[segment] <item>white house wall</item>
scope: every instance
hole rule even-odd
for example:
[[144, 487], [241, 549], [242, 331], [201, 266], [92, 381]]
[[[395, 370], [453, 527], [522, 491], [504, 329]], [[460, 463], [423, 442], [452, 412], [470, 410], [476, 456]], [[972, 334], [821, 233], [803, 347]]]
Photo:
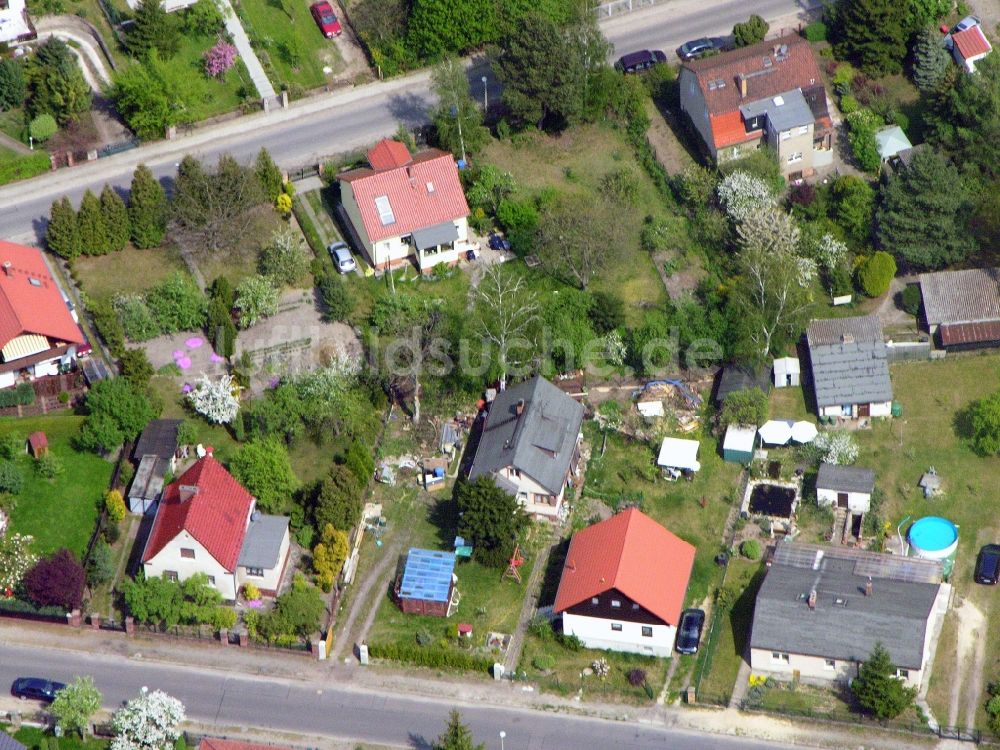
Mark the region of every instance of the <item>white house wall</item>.
[[[859, 492], [847, 492], [848, 502], [847, 508], [851, 511], [865, 513], [870, 510], [870, 494]], [[830, 489], [821, 489], [817, 488], [817, 503], [821, 506], [828, 506], [837, 507], [839, 491]]]
[[[226, 569], [196, 540], [186, 530], [182, 531], [148, 562], [144, 563], [146, 577], [160, 577], [166, 571], [175, 572], [181, 582], [198, 573], [203, 573], [214, 578], [214, 586], [226, 600], [235, 600], [237, 594], [235, 575]], [[194, 549], [194, 558], [185, 558], [181, 556], [181, 548]]]
[[353, 190], [353, 185], [349, 182], [343, 182], [341, 185], [341, 202], [348, 217], [358, 236], [364, 244], [364, 250], [372, 262], [375, 263], [374, 251], [372, 243], [368, 235], [359, 210]]
[[510, 466], [497, 472], [507, 481], [517, 486], [519, 493], [517, 498], [527, 513], [550, 518], [557, 517], [561, 506], [564, 494], [564, 487], [560, 489], [554, 505], [550, 505], [548, 501], [550, 493], [533, 479], [522, 472], [516, 475]]
[[[566, 612], [563, 616], [563, 632], [568, 635], [576, 635], [588, 648], [601, 649], [663, 657], [671, 655], [676, 636], [676, 627], [668, 625], [645, 625], [638, 623], [583, 616]], [[642, 635], [642, 627], [652, 627], [652, 637], [647, 637]], [[619, 624], [623, 627], [621, 631], [612, 630], [612, 624]]]
[[[800, 679], [810, 682], [827, 682], [848, 680], [857, 676], [859, 666], [857, 662], [842, 660], [833, 660], [833, 666], [827, 665], [827, 658], [789, 653], [787, 661], [774, 657], [774, 651], [761, 649], [751, 649], [751, 669], [753, 673], [773, 676], [778, 679], [791, 680], [797, 675]], [[910, 686], [919, 687], [922, 680], [922, 669], [910, 669], [903, 681]]]
[[[859, 414], [858, 404], [832, 405], [819, 408], [819, 416], [857, 418]], [[873, 403], [869, 404], [871, 417], [890, 417], [892, 401]]]

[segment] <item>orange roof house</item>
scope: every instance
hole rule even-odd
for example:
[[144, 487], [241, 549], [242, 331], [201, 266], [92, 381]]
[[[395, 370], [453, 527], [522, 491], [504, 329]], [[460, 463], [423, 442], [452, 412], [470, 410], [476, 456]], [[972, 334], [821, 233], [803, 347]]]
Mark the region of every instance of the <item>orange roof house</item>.
[[71, 315], [58, 284], [51, 274], [40, 250], [0, 240], [0, 388], [15, 384], [18, 372], [24, 372], [30, 377], [53, 374], [58, 371], [58, 360], [65, 355], [78, 352], [87, 345], [83, 333]]
[[695, 555], [695, 548], [637, 509], [632, 508], [582, 530], [573, 536], [566, 557], [553, 609], [563, 616], [563, 633], [577, 635], [588, 647], [664, 656], [670, 655], [682, 610]]
[[955, 60], [969, 73], [975, 72], [975, 63], [989, 55], [993, 48], [983, 31], [981, 25], [977, 24], [951, 35], [952, 51]]
[[404, 263], [412, 256], [422, 271], [441, 262], [454, 263], [468, 238], [467, 221], [469, 210], [459, 178], [456, 162], [451, 154], [437, 149], [430, 149], [411, 155], [405, 145], [385, 138], [368, 151], [369, 166], [338, 174], [341, 187], [341, 200], [338, 211], [350, 230], [350, 237], [357, 250], [364, 252], [373, 266], [380, 271]]
[[683, 63], [679, 79], [682, 110], [686, 112], [700, 135], [711, 158], [718, 162], [741, 157], [760, 146], [768, 146], [777, 153], [783, 174], [810, 174], [817, 168], [832, 162], [833, 129], [821, 75], [809, 44], [799, 36], [792, 34], [709, 57]]

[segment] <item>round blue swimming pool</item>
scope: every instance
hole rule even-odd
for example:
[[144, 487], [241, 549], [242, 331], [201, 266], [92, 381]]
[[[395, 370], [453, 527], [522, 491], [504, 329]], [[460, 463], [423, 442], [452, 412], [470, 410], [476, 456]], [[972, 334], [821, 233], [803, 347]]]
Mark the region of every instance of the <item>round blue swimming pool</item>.
[[949, 557], [954, 551], [957, 545], [958, 537], [958, 527], [946, 518], [930, 516], [918, 520], [912, 524], [908, 533], [908, 539], [917, 556], [934, 559], [941, 559]]

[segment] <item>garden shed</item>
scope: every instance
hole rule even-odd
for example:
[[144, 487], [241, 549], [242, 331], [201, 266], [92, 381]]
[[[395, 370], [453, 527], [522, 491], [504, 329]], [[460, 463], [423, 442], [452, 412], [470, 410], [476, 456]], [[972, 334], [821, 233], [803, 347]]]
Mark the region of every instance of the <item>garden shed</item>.
[[449, 616], [457, 606], [459, 597], [456, 589], [457, 577], [454, 573], [456, 554], [452, 552], [411, 548], [408, 552], [403, 572], [396, 585], [396, 595], [403, 613], [445, 617]]
[[725, 461], [747, 465], [751, 462], [756, 445], [757, 437], [757, 430], [756, 426], [730, 425], [726, 431], [723, 443], [723, 457]]
[[774, 388], [793, 387], [798, 387], [800, 384], [800, 364], [797, 357], [783, 357], [775, 359], [773, 364]]
[[663, 439], [657, 461], [657, 465], [661, 467], [665, 473], [669, 474], [675, 478], [682, 472], [697, 472], [702, 467], [697, 459], [698, 452], [700, 445], [698, 440], [683, 439], [667, 437]]
[[30, 455], [37, 459], [48, 453], [49, 447], [47, 437], [45, 433], [41, 431], [37, 431], [30, 434], [27, 440], [27, 449]]

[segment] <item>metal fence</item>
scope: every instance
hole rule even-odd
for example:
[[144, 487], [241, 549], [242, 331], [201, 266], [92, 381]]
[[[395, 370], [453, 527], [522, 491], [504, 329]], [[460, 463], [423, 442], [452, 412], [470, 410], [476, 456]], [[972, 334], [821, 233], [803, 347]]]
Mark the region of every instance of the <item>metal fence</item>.
[[120, 153], [139, 147], [142, 142], [137, 138], [133, 138], [128, 140], [110, 144], [104, 146], [98, 150], [98, 158], [108, 157]]
[[665, 0], [612, 0], [612, 1], [599, 4], [595, 6], [594, 11], [598, 19], [608, 18], [618, 14], [629, 13], [644, 7], [649, 7], [658, 4]]

